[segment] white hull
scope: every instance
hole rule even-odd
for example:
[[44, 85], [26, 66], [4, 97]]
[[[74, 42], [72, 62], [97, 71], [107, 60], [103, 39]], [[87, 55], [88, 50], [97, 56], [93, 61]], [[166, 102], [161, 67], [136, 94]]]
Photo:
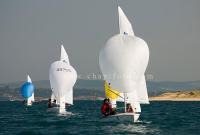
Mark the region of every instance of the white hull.
[[28, 106], [32, 106], [32, 101], [27, 100], [26, 106], [27, 105]]
[[27, 101], [26, 105], [28, 106], [32, 106], [32, 104], [35, 100], [34, 99], [34, 94], [33, 92], [32, 96], [27, 99]]
[[112, 115], [106, 116], [108, 117], [104, 117], [100, 120], [105, 121], [109, 121], [107, 122], [114, 121], [124, 121], [133, 122], [137, 122], [139, 118], [140, 114], [138, 113], [117, 113], [119, 114]]

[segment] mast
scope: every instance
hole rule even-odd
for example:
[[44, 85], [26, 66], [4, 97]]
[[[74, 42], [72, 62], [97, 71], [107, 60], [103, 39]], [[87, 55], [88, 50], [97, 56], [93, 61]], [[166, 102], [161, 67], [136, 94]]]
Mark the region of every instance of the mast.
[[124, 93], [124, 110], [125, 108], [124, 112], [126, 113], [126, 109], [127, 111], [126, 107], [127, 109], [126, 104], [127, 93]]

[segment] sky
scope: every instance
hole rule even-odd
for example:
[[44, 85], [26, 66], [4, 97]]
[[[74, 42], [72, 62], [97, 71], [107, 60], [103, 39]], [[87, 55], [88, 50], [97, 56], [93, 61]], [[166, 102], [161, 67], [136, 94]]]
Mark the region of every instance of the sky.
[[[98, 61], [99, 50], [103, 47], [108, 39], [119, 32], [118, 25], [117, 5], [116, 0], [0, 0], [0, 83], [22, 81], [26, 79], [26, 73], [30, 74], [32, 80], [48, 80], [49, 68], [50, 64], [59, 58], [60, 49], [60, 45], [63, 44], [69, 56], [71, 65], [76, 69], [78, 74], [99, 74], [100, 72]], [[145, 40], [149, 46], [150, 52], [149, 64], [147, 68], [146, 74], [152, 74], [155, 81], [187, 81], [200, 80], [200, 25], [200, 0], [118, 0], [119, 4], [133, 25], [135, 35]]]

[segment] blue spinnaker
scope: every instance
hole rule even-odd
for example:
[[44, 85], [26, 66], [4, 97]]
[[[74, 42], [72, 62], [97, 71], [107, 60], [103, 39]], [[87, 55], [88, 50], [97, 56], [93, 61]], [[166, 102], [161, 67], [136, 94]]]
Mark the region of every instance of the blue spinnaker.
[[34, 91], [34, 85], [33, 84], [29, 82], [26, 82], [22, 85], [21, 89], [21, 93], [23, 97], [27, 99], [27, 98], [31, 97]]

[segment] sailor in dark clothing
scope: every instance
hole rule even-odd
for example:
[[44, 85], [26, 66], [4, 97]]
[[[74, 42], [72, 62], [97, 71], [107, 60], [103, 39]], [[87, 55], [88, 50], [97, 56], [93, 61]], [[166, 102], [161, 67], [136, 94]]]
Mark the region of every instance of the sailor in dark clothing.
[[56, 104], [56, 99], [54, 99], [53, 103]]
[[48, 104], [48, 108], [52, 108], [53, 107], [51, 101], [51, 99], [49, 97]]
[[110, 101], [107, 97], [105, 100], [104, 98], [103, 104], [101, 108], [101, 113], [105, 116], [111, 115], [112, 109], [110, 105]]

